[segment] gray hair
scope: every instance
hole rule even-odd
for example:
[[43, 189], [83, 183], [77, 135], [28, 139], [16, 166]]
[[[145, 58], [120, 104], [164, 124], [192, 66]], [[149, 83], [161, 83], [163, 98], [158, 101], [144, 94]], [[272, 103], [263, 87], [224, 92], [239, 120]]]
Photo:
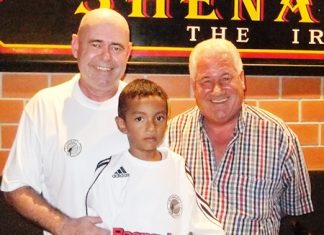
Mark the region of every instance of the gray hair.
[[216, 39], [212, 38], [203, 41], [197, 44], [193, 49], [190, 55], [189, 60], [189, 68], [190, 78], [194, 80], [196, 75], [196, 68], [198, 59], [203, 56], [203, 57], [218, 54], [225, 53], [229, 55], [231, 57], [236, 70], [239, 74], [243, 69], [243, 65], [241, 57], [238, 50], [234, 45], [234, 44], [229, 41], [225, 39]]

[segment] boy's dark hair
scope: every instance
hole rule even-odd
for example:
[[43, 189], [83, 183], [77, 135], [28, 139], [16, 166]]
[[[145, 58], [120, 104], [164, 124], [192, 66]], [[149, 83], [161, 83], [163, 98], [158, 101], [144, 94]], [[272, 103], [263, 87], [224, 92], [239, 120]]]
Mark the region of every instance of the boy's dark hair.
[[122, 91], [119, 97], [118, 110], [118, 116], [124, 119], [125, 119], [125, 115], [128, 109], [128, 108], [129, 103], [127, 102], [136, 98], [143, 98], [151, 96], [156, 96], [160, 97], [164, 102], [165, 100], [166, 110], [167, 114], [168, 112], [168, 102], [167, 104], [168, 97], [166, 93], [159, 85], [152, 81], [145, 79], [138, 79], [134, 80], [128, 84], [126, 86]]

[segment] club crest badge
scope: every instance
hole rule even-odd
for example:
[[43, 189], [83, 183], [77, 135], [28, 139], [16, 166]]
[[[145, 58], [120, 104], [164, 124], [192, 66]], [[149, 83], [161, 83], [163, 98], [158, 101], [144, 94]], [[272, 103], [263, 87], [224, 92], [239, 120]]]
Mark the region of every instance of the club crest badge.
[[182, 213], [183, 207], [182, 202], [179, 196], [174, 194], [170, 196], [167, 202], [167, 207], [170, 215], [174, 218], [175, 218], [179, 217]]
[[75, 157], [79, 155], [82, 149], [82, 147], [79, 141], [75, 139], [72, 139], [67, 141], [64, 147], [64, 151], [66, 152], [68, 156], [73, 157]]

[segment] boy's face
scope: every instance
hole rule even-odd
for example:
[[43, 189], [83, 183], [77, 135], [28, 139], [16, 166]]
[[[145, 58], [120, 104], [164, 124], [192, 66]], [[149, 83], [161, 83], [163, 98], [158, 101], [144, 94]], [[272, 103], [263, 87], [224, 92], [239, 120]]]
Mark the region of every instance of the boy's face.
[[164, 100], [157, 96], [150, 96], [143, 98], [137, 98], [128, 101], [128, 109], [125, 116], [125, 120], [119, 117], [116, 118], [116, 122], [119, 128], [123, 133], [127, 134], [130, 146], [130, 152], [137, 157], [144, 160], [154, 160], [150, 158], [156, 157], [156, 149], [161, 143], [163, 139], [167, 125], [167, 115], [166, 104]]

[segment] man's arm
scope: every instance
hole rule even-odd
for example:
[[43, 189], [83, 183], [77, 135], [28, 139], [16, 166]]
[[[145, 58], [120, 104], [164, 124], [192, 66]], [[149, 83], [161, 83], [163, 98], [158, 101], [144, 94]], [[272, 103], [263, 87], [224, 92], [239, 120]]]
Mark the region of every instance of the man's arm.
[[74, 235], [89, 234], [106, 235], [110, 234], [109, 231], [100, 228], [94, 225], [103, 221], [98, 217], [83, 217], [76, 219], [70, 218], [57, 209], [53, 207], [39, 194], [35, 190], [30, 187], [25, 186], [10, 192], [4, 192], [4, 195], [8, 203], [14, 207], [19, 213], [29, 220], [55, 235]]

